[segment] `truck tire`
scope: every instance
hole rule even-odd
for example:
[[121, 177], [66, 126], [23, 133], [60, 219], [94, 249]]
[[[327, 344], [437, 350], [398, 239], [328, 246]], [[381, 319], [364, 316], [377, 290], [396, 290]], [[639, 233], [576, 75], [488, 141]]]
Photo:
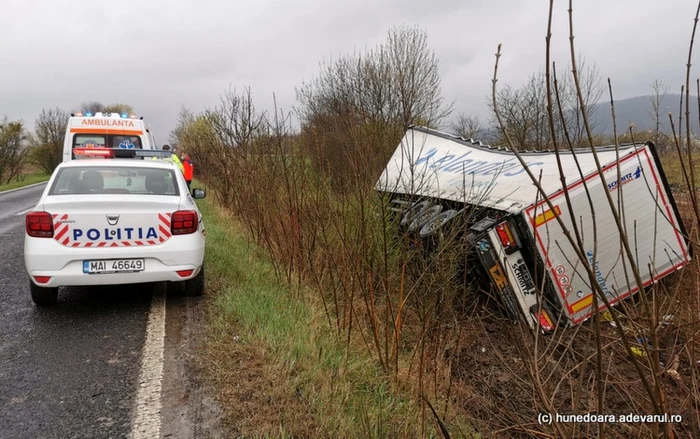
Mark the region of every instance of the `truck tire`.
[[409, 225], [408, 230], [410, 233], [422, 227], [426, 223], [428, 222], [436, 216], [439, 215], [443, 207], [440, 205], [435, 205], [423, 210], [420, 214], [416, 215]]
[[423, 200], [415, 203], [409, 208], [404, 213], [400, 223], [401, 226], [408, 226], [413, 220], [417, 216], [422, 214], [424, 210], [428, 209], [431, 205], [431, 202], [427, 200]]
[[30, 291], [33, 302], [38, 306], [54, 306], [57, 300], [58, 288], [56, 287], [41, 287], [37, 285], [30, 281]]
[[426, 222], [420, 230], [418, 235], [422, 238], [425, 238], [435, 233], [442, 227], [460, 213], [456, 210], [447, 210], [443, 212], [436, 215]]
[[192, 297], [196, 297], [200, 296], [204, 293], [205, 285], [204, 263], [201, 268], [198, 274], [193, 278], [185, 281], [185, 295]]

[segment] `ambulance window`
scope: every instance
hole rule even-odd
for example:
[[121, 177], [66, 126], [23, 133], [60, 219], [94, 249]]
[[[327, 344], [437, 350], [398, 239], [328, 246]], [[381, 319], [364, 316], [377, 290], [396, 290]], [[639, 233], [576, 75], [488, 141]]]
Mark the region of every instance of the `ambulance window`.
[[130, 148], [143, 149], [143, 143], [141, 137], [137, 135], [103, 134], [75, 134], [73, 140], [73, 148], [91, 148], [96, 147], [119, 148], [132, 149]]
[[99, 147], [106, 147], [106, 137], [103, 135], [96, 135], [78, 134], [74, 136], [74, 147], [84, 148]]

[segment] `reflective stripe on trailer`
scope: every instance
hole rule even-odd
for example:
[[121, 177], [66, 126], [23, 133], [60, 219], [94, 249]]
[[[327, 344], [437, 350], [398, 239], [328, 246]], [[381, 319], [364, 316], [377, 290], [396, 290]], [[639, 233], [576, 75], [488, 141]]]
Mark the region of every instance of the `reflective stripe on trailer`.
[[106, 247], [124, 247], [139, 246], [156, 245], [164, 242], [171, 237], [170, 228], [170, 222], [171, 213], [157, 213], [158, 225], [154, 227], [157, 236], [151, 239], [125, 240], [96, 240], [84, 242], [71, 240], [70, 223], [66, 222], [69, 218], [69, 214], [52, 214], [54, 230], [54, 239], [62, 245], [77, 248], [86, 248], [95, 247], [99, 248]]

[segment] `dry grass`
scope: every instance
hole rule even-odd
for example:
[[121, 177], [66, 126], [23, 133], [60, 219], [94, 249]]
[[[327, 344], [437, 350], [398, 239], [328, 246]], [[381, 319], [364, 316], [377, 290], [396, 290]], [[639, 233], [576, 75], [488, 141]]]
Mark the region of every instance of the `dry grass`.
[[[212, 324], [206, 356], [209, 378], [219, 391], [220, 401], [227, 414], [227, 425], [239, 437], [353, 438], [358, 436], [381, 438], [387, 437], [408, 438], [421, 436], [420, 407], [392, 387], [388, 378], [364, 350], [364, 344], [359, 336], [353, 337], [349, 344], [341, 342], [327, 323], [327, 317], [317, 294], [306, 288], [295, 289], [277, 279], [273, 265], [254, 243], [250, 242], [231, 215], [209, 202], [202, 205], [205, 214], [208, 240], [207, 259], [210, 290], [213, 294], [210, 311]], [[425, 430], [426, 437], [440, 437], [430, 423]], [[456, 420], [452, 423], [464, 431], [464, 425]]]

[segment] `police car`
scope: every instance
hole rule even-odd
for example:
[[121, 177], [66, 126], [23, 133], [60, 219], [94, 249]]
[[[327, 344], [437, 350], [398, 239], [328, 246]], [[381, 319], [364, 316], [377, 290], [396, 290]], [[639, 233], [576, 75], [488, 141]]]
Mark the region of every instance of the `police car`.
[[187, 295], [201, 295], [204, 289], [204, 270], [205, 228], [195, 200], [206, 196], [203, 189], [194, 189], [190, 195], [182, 173], [170, 159], [171, 151], [109, 148], [74, 148], [76, 159], [60, 164], [52, 175], [36, 207], [26, 215], [26, 229], [24, 247], [25, 266], [30, 278], [30, 292], [36, 305], [52, 305], [57, 301], [58, 287], [126, 284], [160, 282], [183, 282]]

